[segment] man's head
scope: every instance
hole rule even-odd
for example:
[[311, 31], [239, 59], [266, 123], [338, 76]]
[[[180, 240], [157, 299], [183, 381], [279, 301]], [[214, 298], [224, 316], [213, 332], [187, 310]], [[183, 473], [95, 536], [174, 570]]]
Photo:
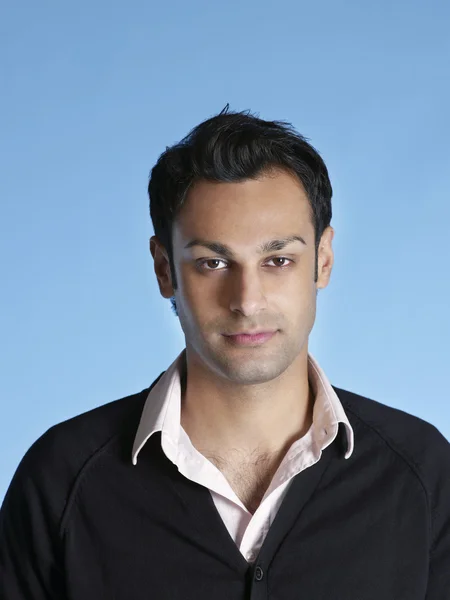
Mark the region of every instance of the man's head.
[[[150, 244], [161, 294], [171, 299], [186, 338], [186, 343], [218, 373], [244, 383], [253, 383], [274, 378], [291, 364], [307, 341], [315, 319], [317, 289], [327, 286], [333, 263], [331, 216], [332, 189], [325, 164], [313, 147], [287, 123], [265, 121], [246, 113], [231, 113], [226, 110], [196, 127], [179, 143], [166, 150], [153, 168], [149, 184], [150, 210], [155, 233]], [[250, 330], [278, 330], [273, 338], [258, 348], [236, 348], [223, 336]], [[242, 361], [243, 352], [251, 353], [258, 363]]]

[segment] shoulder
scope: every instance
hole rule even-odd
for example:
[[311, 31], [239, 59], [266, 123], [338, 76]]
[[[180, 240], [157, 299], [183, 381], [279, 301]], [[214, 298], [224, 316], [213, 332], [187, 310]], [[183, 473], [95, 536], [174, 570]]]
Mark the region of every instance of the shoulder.
[[450, 443], [434, 425], [418, 417], [411, 414], [358, 394], [332, 386], [340, 400], [350, 422], [355, 431], [355, 446], [365, 438], [379, 438], [387, 452], [392, 452], [401, 457], [407, 466], [414, 470], [429, 494], [436, 494], [439, 486], [444, 479], [450, 480]]
[[[424, 420], [401, 410], [390, 407], [382, 403], [342, 389], [334, 388], [355, 431], [355, 451], [359, 442], [370, 449], [383, 447], [386, 452], [394, 453], [403, 461], [404, 467], [414, 473], [426, 494], [431, 526], [431, 552], [439, 556], [439, 552], [449, 553], [450, 549], [450, 443], [435, 426]], [[372, 443], [375, 435], [383, 445]]]
[[114, 439], [125, 434], [133, 428], [138, 426], [140, 416], [149, 390], [147, 388], [138, 393], [127, 396], [107, 403], [52, 426], [32, 445], [24, 457], [24, 461], [47, 466], [55, 461], [64, 463], [75, 471], [79, 468], [91, 457], [98, 453]]
[[54, 462], [64, 463], [75, 472], [116, 438], [131, 436], [136, 432], [144, 405], [149, 392], [161, 377], [162, 372], [152, 383], [149, 387], [137, 393], [109, 402], [76, 416], [55, 425], [48, 430], [33, 444], [25, 455], [22, 462], [32, 463], [36, 466], [41, 464], [45, 467]]
[[333, 386], [339, 398], [350, 421], [359, 421], [374, 430], [381, 436], [392, 441], [396, 445], [414, 454], [419, 453], [426, 447], [449, 447], [449, 443], [436, 427], [425, 420], [399, 409], [350, 391], [341, 389]]
[[122, 440], [129, 449], [129, 456], [131, 461], [132, 440], [138, 426], [142, 410], [149, 392], [162, 374], [149, 387], [139, 392], [105, 404], [53, 426], [31, 445], [19, 464], [6, 494], [3, 509], [6, 511], [11, 510], [13, 505], [45, 505], [55, 523], [62, 518], [69, 499], [82, 475], [111, 447], [115, 440]]
[[66, 495], [81, 471], [100, 454], [116, 438], [122, 435], [136, 423], [136, 429], [139, 421], [139, 409], [142, 409], [146, 396], [146, 389], [139, 393], [125, 397], [103, 405], [53, 426], [40, 436], [31, 446], [23, 457], [14, 475], [10, 488], [20, 489], [24, 495], [29, 490], [37, 490], [33, 493], [54, 497], [55, 502], [60, 503], [55, 499], [59, 497], [62, 504]]

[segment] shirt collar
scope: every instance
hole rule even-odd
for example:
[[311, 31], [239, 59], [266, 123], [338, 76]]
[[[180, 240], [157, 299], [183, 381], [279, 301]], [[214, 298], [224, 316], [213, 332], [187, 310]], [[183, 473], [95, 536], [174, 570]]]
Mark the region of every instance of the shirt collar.
[[[173, 447], [177, 448], [180, 433], [181, 401], [181, 379], [183, 370], [185, 366], [185, 348], [177, 357], [152, 388], [147, 397], [134, 441], [132, 452], [132, 463], [136, 465], [139, 452], [154, 433], [160, 431]], [[339, 423], [344, 423], [347, 440], [346, 460], [351, 456], [354, 446], [354, 433], [338, 396], [314, 357], [309, 352], [308, 357], [308, 376], [315, 398], [313, 413], [313, 425], [318, 439], [326, 439], [330, 431], [337, 428]]]

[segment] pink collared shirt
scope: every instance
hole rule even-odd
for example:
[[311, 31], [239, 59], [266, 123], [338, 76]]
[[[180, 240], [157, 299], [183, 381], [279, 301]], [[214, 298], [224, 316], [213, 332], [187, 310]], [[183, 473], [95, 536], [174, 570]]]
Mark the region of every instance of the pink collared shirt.
[[185, 356], [184, 348], [150, 392], [146, 400], [132, 450], [132, 462], [136, 465], [139, 452], [153, 433], [160, 431], [162, 448], [168, 459], [176, 465], [180, 473], [189, 479], [209, 489], [216, 507], [230, 535], [247, 561], [254, 561], [281, 504], [295, 475], [319, 461], [323, 450], [333, 442], [337, 435], [339, 422], [345, 423], [348, 444], [345, 459], [349, 458], [353, 452], [354, 433], [337, 395], [316, 360], [308, 353], [308, 378], [314, 393], [313, 423], [307, 433], [292, 444], [278, 468], [258, 508], [252, 515], [237, 496], [221, 471], [195, 448], [181, 424], [181, 370]]

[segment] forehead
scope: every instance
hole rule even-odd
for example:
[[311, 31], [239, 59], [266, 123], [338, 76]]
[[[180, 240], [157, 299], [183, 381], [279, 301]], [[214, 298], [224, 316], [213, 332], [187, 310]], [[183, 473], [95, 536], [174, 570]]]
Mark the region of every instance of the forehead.
[[279, 171], [269, 175], [234, 183], [222, 183], [203, 181], [197, 182], [190, 191], [174, 223], [173, 241], [184, 242], [187, 238], [196, 237], [219, 240], [224, 242], [248, 245], [252, 243], [256, 244], [263, 239], [291, 234], [293, 229], [306, 236], [313, 235], [310, 204], [302, 184], [294, 175]]

